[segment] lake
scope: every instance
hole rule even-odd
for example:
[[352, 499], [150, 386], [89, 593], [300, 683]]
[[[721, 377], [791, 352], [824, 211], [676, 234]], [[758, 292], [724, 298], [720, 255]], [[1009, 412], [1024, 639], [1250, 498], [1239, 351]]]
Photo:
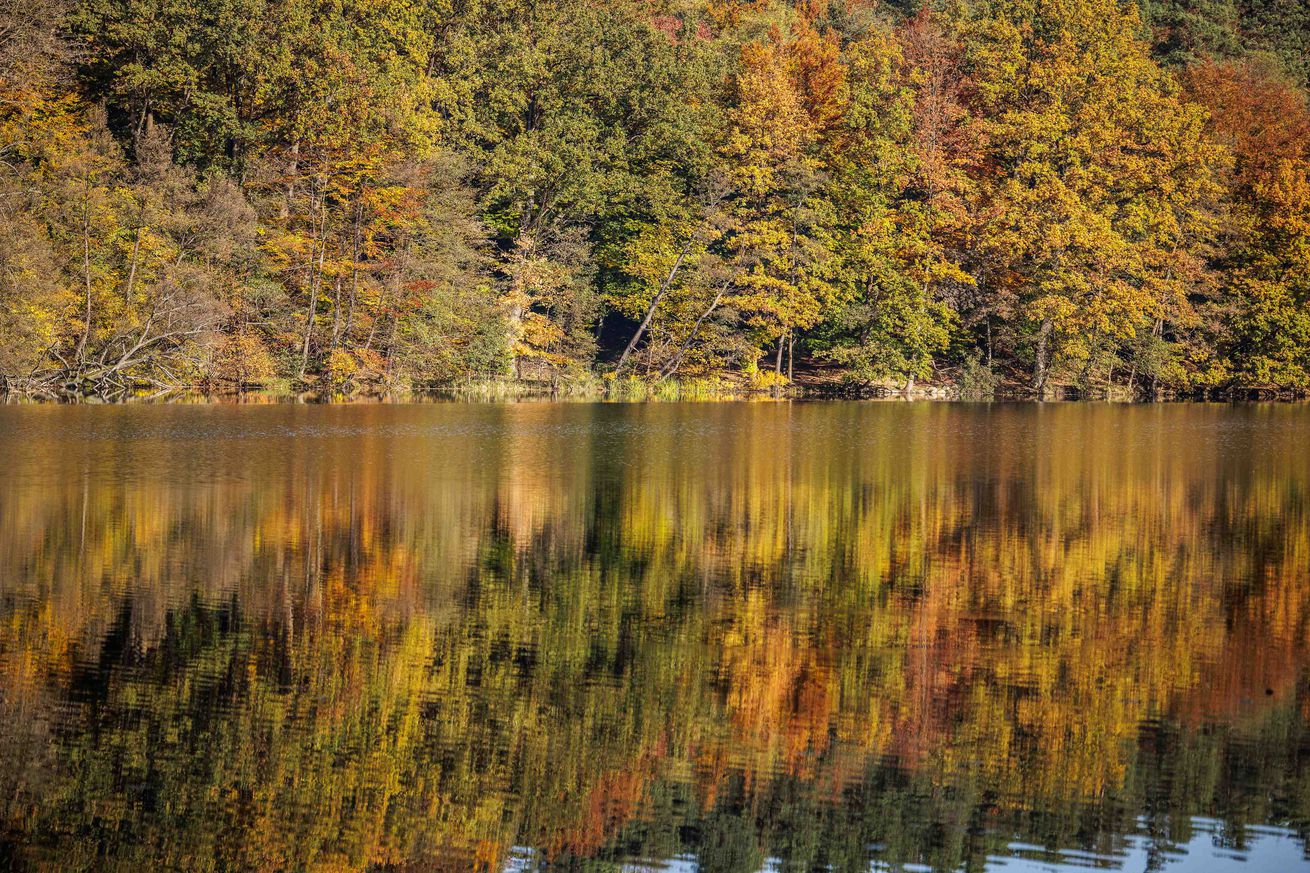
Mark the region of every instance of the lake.
[[1310, 406], [852, 403], [531, 404], [0, 406], [0, 868], [23, 870], [601, 870], [1242, 871], [1310, 870]]

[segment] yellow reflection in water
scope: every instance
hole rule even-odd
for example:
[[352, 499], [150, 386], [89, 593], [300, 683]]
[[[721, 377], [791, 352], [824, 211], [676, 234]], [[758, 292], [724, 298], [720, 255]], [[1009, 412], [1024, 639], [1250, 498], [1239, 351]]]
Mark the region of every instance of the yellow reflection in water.
[[[715, 852], [750, 865], [783, 848], [806, 863], [881, 857], [954, 868], [1018, 834], [1050, 846], [1115, 843], [1149, 813], [1185, 838], [1191, 814], [1228, 815], [1234, 822], [1303, 821], [1310, 810], [1310, 780], [1295, 751], [1304, 741], [1310, 550], [1310, 409], [1295, 407], [978, 406], [893, 404], [520, 405], [0, 408], [0, 795], [5, 859], [59, 869], [362, 869], [374, 864], [449, 869], [501, 866], [517, 845], [544, 865], [586, 855], [697, 853], [711, 870]], [[812, 820], [811, 846], [796, 834]]]

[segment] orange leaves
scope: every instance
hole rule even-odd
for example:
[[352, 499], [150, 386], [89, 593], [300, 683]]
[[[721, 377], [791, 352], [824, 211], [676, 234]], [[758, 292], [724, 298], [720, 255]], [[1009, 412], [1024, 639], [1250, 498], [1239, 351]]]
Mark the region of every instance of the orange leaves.
[[1278, 74], [1254, 62], [1224, 62], [1206, 61], [1187, 69], [1182, 77], [1187, 96], [1210, 110], [1209, 129], [1215, 137], [1232, 151], [1236, 159], [1236, 171], [1239, 183], [1249, 189], [1272, 178], [1280, 162], [1310, 160], [1310, 107], [1303, 92]]
[[1250, 384], [1310, 385], [1310, 355], [1305, 348], [1310, 336], [1310, 322], [1306, 318], [1306, 288], [1310, 288], [1310, 107], [1305, 93], [1269, 69], [1250, 61], [1242, 63], [1201, 63], [1186, 72], [1184, 80], [1188, 95], [1209, 109], [1208, 132], [1231, 151], [1232, 163], [1229, 181], [1230, 258], [1240, 266], [1225, 278], [1238, 314], [1230, 353], [1234, 371]]
[[908, 81], [913, 92], [912, 124], [914, 151], [920, 183], [930, 198], [948, 214], [957, 226], [962, 223], [964, 206], [960, 196], [969, 183], [964, 174], [974, 168], [981, 155], [981, 131], [965, 105], [968, 87], [961, 65], [963, 48], [926, 9], [905, 23], [897, 33], [903, 54], [902, 78]]
[[840, 45], [836, 33], [830, 30], [821, 36], [814, 28], [806, 24], [797, 28], [796, 37], [789, 47], [791, 74], [812, 127], [820, 136], [829, 133], [841, 122], [847, 99], [846, 66], [841, 57]]
[[778, 164], [800, 158], [819, 139], [830, 134], [843, 119], [847, 98], [846, 68], [835, 33], [820, 34], [807, 23], [801, 22], [789, 38], [774, 27], [768, 39], [744, 45], [737, 82], [738, 104], [732, 115], [734, 125], [727, 152], [737, 160], [736, 172], [752, 186], [767, 187]]

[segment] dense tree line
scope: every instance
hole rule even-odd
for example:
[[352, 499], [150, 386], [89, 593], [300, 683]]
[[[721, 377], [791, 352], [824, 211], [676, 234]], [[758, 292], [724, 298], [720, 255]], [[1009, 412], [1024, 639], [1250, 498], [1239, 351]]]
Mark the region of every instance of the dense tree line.
[[1310, 15], [1297, 2], [966, 0], [933, 6], [814, 0], [469, 0], [339, 0], [16, 0], [0, 12], [0, 367], [8, 390], [65, 395], [176, 386], [423, 387], [485, 377], [593, 385], [704, 379], [758, 388], [782, 386], [806, 372], [862, 386], [936, 380], [983, 392], [1003, 383], [1042, 394], [1063, 386], [1128, 395], [1310, 387]]

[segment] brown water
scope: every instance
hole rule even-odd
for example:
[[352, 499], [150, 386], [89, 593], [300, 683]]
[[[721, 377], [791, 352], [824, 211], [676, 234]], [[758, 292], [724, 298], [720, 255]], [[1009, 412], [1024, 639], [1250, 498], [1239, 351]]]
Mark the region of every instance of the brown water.
[[1310, 810], [1310, 408], [1299, 406], [968, 405], [883, 403], [527, 405], [0, 407], [0, 869], [355, 869], [1004, 870], [1127, 869], [1270, 871], [1305, 869]]

